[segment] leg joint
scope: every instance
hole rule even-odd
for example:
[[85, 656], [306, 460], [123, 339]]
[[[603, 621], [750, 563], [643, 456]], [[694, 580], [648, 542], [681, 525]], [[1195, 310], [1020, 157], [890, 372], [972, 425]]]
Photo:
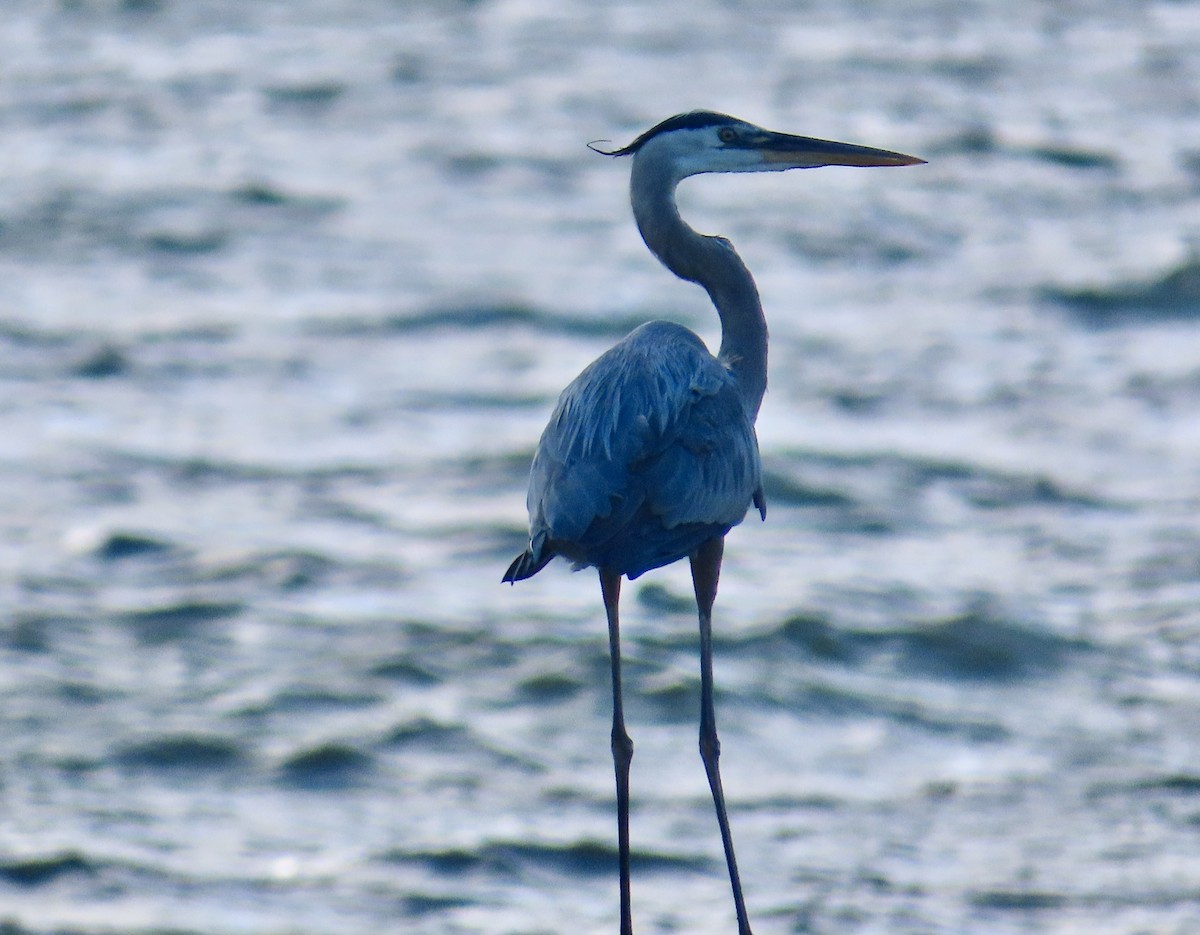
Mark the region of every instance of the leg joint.
[[612, 733], [611, 742], [612, 750], [614, 757], [623, 762], [629, 762], [632, 758], [634, 750], [634, 745], [632, 740], [628, 735], [623, 728], [614, 727]]

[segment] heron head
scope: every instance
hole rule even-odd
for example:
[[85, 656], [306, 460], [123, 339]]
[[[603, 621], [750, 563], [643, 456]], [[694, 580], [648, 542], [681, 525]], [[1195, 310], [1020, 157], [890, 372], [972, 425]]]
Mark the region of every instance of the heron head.
[[678, 179], [702, 173], [783, 171], [788, 169], [827, 166], [896, 166], [922, 164], [925, 160], [897, 152], [770, 131], [731, 116], [707, 111], [693, 111], [667, 119], [643, 133], [626, 146], [612, 151], [606, 151], [589, 144], [595, 151], [614, 156], [645, 154], [664, 161], [672, 166]]

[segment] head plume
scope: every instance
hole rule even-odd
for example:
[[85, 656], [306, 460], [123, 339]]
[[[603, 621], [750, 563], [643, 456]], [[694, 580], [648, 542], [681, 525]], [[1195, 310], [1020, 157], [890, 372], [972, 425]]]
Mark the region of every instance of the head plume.
[[742, 123], [732, 116], [710, 111], [696, 110], [673, 116], [662, 121], [641, 134], [626, 146], [613, 150], [600, 149], [596, 144], [611, 142], [606, 140], [598, 140], [587, 143], [588, 148], [600, 154], [615, 157], [635, 154], [649, 140], [661, 134], [683, 129], [700, 129], [712, 126]]

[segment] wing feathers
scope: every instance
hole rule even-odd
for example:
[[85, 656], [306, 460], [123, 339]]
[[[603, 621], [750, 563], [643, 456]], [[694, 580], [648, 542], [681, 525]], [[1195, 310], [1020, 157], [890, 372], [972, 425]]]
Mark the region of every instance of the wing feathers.
[[[635, 573], [680, 558], [706, 538], [725, 532], [743, 518], [752, 501], [760, 500], [761, 474], [756, 438], [733, 376], [707, 352], [699, 338], [683, 327], [661, 321], [642, 326], [592, 364], [564, 391], [534, 457], [528, 501], [532, 537], [543, 536], [550, 549], [583, 564], [619, 565], [622, 554], [640, 553], [650, 564]], [[693, 537], [680, 529], [694, 525], [701, 539], [689, 545]]]

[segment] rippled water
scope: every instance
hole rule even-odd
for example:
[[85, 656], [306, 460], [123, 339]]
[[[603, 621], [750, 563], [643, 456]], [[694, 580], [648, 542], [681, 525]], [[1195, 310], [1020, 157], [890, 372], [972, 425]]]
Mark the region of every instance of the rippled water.
[[[617, 913], [606, 643], [596, 579], [555, 565], [515, 589], [498, 581], [523, 539], [525, 470], [556, 393], [585, 363], [643, 319], [666, 316], [716, 336], [703, 292], [673, 279], [643, 249], [627, 213], [627, 164], [588, 153], [585, 141], [629, 138], [670, 113], [708, 106], [779, 129], [919, 153], [928, 167], [699, 178], [680, 190], [686, 217], [734, 239], [758, 279], [773, 334], [770, 390], [759, 422], [771, 515], [731, 533], [717, 612], [717, 676], [726, 786], [751, 914], [760, 933], [1190, 933], [1200, 924], [1200, 258], [1200, 4], [1184, 0], [983, 3], [763, 2], [234, 2], [230, 0], [9, 0], [0, 30], [0, 914], [6, 933], [613, 932]], [[696, 740], [698, 663], [686, 568], [672, 567], [626, 589], [627, 712], [637, 749], [633, 772], [634, 911], [638, 931], [732, 932], [733, 912]]]

